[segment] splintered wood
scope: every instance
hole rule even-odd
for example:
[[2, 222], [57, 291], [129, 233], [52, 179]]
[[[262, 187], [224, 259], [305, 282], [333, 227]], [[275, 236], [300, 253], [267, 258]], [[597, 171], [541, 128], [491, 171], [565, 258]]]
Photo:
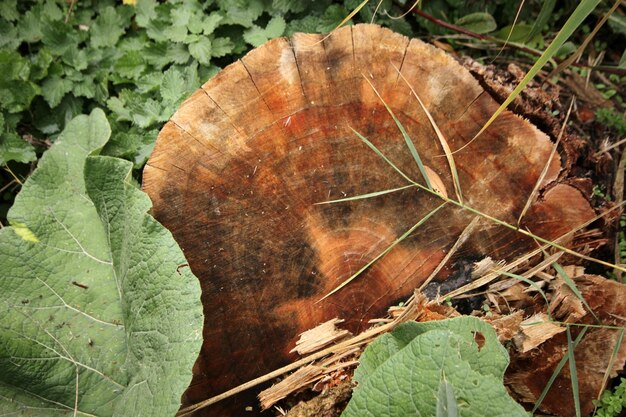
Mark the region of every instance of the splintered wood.
[[326, 346], [334, 342], [336, 342], [350, 335], [350, 331], [338, 329], [336, 325], [345, 321], [336, 318], [323, 323], [310, 330], [305, 331], [301, 334], [299, 339], [296, 343], [296, 347], [289, 352], [296, 352], [300, 355], [303, 355], [317, 351]]
[[[294, 361], [297, 335], [335, 317], [345, 321], [342, 327], [355, 334], [367, 329], [369, 320], [383, 315], [387, 308], [413, 293], [444, 260], [431, 285], [446, 283], [450, 291], [472, 280], [462, 267], [485, 257], [509, 261], [537, 248], [535, 240], [481, 217], [473, 232], [450, 256], [446, 256], [476, 214], [449, 203], [341, 290], [323, 301], [319, 300], [378, 256], [408, 230], [442, 203], [440, 197], [406, 185], [424, 180], [404, 138], [382, 101], [388, 104], [412, 140], [412, 144], [441, 190], [456, 199], [455, 182], [443, 145], [454, 152], [470, 142], [499, 105], [453, 57], [432, 46], [371, 24], [343, 27], [329, 35], [300, 34], [272, 40], [221, 71], [184, 102], [161, 131], [143, 175], [143, 188], [154, 202], [153, 215], [172, 232], [201, 284], [205, 319], [203, 348], [195, 365], [192, 383], [183, 397], [184, 406], [199, 402]], [[466, 206], [515, 226], [538, 181], [541, 198], [532, 201], [518, 228], [553, 241], [596, 216], [568, 171], [569, 157], [549, 159], [554, 145], [547, 136], [525, 120], [505, 110], [474, 142], [453, 155], [459, 186]], [[238, 416], [246, 406], [255, 408], [248, 415], [258, 414], [254, 390], [193, 414], [216, 416]], [[401, 190], [371, 198], [321, 205], [317, 203], [397, 188]], [[385, 158], [357, 137], [355, 131], [364, 136]]]

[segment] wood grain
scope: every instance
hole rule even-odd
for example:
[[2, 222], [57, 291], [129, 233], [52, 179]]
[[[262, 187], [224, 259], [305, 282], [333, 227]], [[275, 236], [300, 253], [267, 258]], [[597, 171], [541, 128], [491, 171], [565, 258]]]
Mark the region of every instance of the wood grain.
[[[499, 106], [454, 59], [434, 47], [371, 24], [340, 28], [324, 40], [321, 35], [295, 34], [291, 39], [274, 39], [221, 71], [191, 96], [164, 127], [144, 172], [143, 187], [154, 203], [153, 215], [169, 229], [183, 249], [193, 272], [201, 280], [205, 318], [204, 344], [194, 370], [194, 379], [183, 399], [185, 406], [207, 398], [290, 362], [298, 334], [334, 317], [345, 319], [345, 327], [355, 333], [367, 327], [367, 320], [382, 315], [388, 306], [411, 294], [438, 264], [473, 217], [459, 208], [447, 206], [348, 286], [322, 302], [318, 300], [366, 264], [442, 201], [415, 188], [361, 201], [324, 205], [314, 203], [403, 186], [408, 182], [356, 137], [351, 127], [364, 135], [404, 172], [416, 181], [422, 179], [400, 132], [365, 78], [376, 87], [410, 134], [423, 160], [440, 178], [448, 191], [453, 190], [452, 178], [439, 141], [423, 111], [394, 67], [399, 69], [424, 102], [454, 151], [468, 142]], [[515, 224], [554, 146], [548, 137], [528, 122], [506, 111], [481, 137], [455, 156], [465, 202], [492, 216]], [[595, 215], [584, 197], [575, 188], [556, 182], [562, 167], [557, 157], [551, 164], [540, 200], [531, 206], [522, 226], [545, 238], [554, 239]], [[481, 221], [477, 231], [438, 274], [441, 281], [454, 272], [457, 264], [482, 258], [513, 259], [537, 245], [505, 228]], [[244, 415], [244, 406], [255, 406], [254, 393], [196, 414], [222, 416]]]

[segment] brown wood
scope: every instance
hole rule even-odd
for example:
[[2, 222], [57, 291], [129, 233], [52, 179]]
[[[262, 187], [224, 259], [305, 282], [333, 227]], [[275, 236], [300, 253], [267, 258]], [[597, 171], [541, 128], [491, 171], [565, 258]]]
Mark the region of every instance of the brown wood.
[[[398, 68], [420, 96], [454, 151], [469, 141], [499, 106], [462, 66], [443, 52], [416, 39], [407, 38], [372, 24], [341, 28], [322, 41], [322, 35], [296, 34], [290, 39], [274, 39], [223, 70], [189, 98], [163, 128], [144, 173], [143, 187], [154, 203], [153, 215], [172, 232], [202, 284], [205, 319], [203, 348], [194, 370], [194, 379], [183, 400], [185, 405], [203, 400], [292, 361], [298, 334], [334, 317], [346, 320], [344, 327], [354, 333], [364, 329], [368, 320], [384, 313], [387, 307], [411, 294], [432, 272], [474, 216], [449, 204], [345, 288], [322, 302], [317, 301], [380, 253], [409, 228], [442, 202], [436, 197], [414, 188], [365, 200], [327, 205], [314, 203], [403, 186], [408, 183], [354, 135], [350, 127], [364, 135], [413, 180], [422, 179], [395, 124], [365, 78], [375, 86], [409, 132], [425, 164], [440, 176], [450, 196], [454, 196], [452, 178], [441, 145], [425, 114], [394, 67]], [[546, 135], [518, 116], [505, 111], [474, 143], [455, 155], [463, 195], [468, 205], [514, 225], [551, 153], [552, 143]], [[550, 165], [539, 200], [531, 206], [521, 226], [552, 240], [593, 217], [594, 213], [578, 189], [556, 181], [565, 176], [558, 157]], [[536, 247], [535, 241], [483, 220], [475, 232], [436, 277], [442, 281], [460, 269], [460, 265], [489, 255], [494, 259], [512, 259]], [[195, 415], [244, 415], [245, 406], [256, 406], [253, 393]]]

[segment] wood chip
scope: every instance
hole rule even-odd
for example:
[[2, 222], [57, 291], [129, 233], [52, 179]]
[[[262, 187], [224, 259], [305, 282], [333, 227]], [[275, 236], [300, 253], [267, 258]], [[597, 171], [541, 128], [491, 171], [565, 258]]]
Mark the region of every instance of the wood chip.
[[544, 313], [538, 313], [520, 323], [520, 333], [516, 335], [513, 339], [514, 342], [518, 351], [524, 353], [529, 351], [540, 345], [557, 334], [564, 332], [566, 329], [549, 321], [549, 317]]
[[316, 327], [305, 332], [301, 333], [299, 340], [296, 343], [296, 347], [291, 350], [290, 353], [296, 352], [302, 356], [319, 350], [334, 342], [341, 340], [351, 335], [350, 331], [339, 329], [335, 326], [338, 324], [344, 322], [344, 320], [335, 318], [323, 323]]

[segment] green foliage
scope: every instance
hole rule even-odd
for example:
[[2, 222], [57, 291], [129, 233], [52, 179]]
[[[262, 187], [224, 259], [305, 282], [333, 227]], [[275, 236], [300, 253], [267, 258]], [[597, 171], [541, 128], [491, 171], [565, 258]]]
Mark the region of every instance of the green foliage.
[[354, 379], [359, 383], [342, 417], [363, 416], [451, 415], [472, 416], [527, 416], [526, 411], [509, 396], [503, 384], [504, 372], [509, 361], [507, 352], [499, 342], [492, 327], [479, 319], [467, 316], [448, 320], [419, 323], [411, 322], [400, 326], [391, 333], [382, 336], [368, 346], [361, 358], [361, 363], [355, 372]]
[[0, 334], [0, 414], [39, 415], [172, 416], [179, 407], [181, 394], [191, 381], [192, 367], [201, 346], [202, 312], [199, 283], [186, 266], [185, 258], [170, 233], [147, 214], [151, 203], [130, 178], [131, 163], [117, 158], [96, 156], [108, 139], [111, 132], [103, 111], [96, 109], [88, 116], [80, 116], [70, 122], [58, 140], [42, 158], [37, 169], [25, 184], [8, 216], [11, 226], [0, 230], [1, 305]]
[[604, 392], [599, 400], [595, 400], [594, 403], [597, 408], [595, 415], [595, 417], [615, 417], [621, 414], [622, 410], [626, 408], [626, 378], [620, 378], [620, 384], [615, 387], [612, 391], [608, 390]]
[[603, 124], [610, 129], [614, 129], [618, 136], [620, 137], [626, 136], [626, 119], [623, 114], [619, 114], [615, 109], [607, 108], [599, 108], [595, 113], [596, 118], [599, 123]]

